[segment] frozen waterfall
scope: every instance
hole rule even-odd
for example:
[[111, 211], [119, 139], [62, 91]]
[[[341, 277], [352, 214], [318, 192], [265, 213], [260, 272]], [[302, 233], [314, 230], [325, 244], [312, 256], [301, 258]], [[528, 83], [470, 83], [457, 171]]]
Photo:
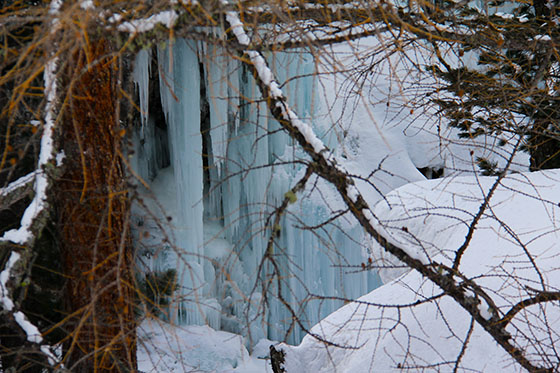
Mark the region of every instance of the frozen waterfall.
[[[242, 64], [219, 47], [178, 39], [172, 43], [137, 54], [133, 74], [138, 91], [140, 114], [133, 136], [134, 151], [131, 158], [141, 200], [134, 205], [134, 229], [140, 269], [146, 273], [175, 269], [177, 286], [164, 314], [174, 322], [189, 324], [207, 324], [214, 328], [248, 335], [253, 344], [262, 338], [299, 342], [304, 334], [282, 302], [288, 303], [307, 329], [342, 305], [342, 301], [327, 298], [356, 298], [381, 284], [377, 274], [360, 270], [359, 264], [367, 260], [362, 229], [352, 220], [343, 218], [328, 222], [341, 205], [330, 187], [315, 178], [283, 217], [274, 254], [281, 272], [278, 283], [269, 264], [261, 265], [266, 243], [271, 231], [267, 220], [302, 173], [304, 156], [271, 117], [251, 74]], [[311, 122], [317, 108], [315, 66], [312, 57], [304, 53], [286, 52], [267, 56], [270, 65], [299, 115]], [[326, 131], [317, 128], [317, 133], [325, 135]]]

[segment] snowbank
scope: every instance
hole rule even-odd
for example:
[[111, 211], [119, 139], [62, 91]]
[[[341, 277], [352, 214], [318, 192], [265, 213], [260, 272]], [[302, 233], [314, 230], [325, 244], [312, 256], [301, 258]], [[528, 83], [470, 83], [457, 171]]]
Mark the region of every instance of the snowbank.
[[[287, 346], [287, 372], [351, 372], [408, 370], [451, 371], [457, 366], [459, 371], [518, 371], [522, 370], [504, 350], [481, 328], [475, 323], [470, 333], [471, 317], [449, 297], [440, 296], [441, 290], [415, 272], [409, 272], [333, 313], [313, 328], [312, 332], [344, 348], [326, 345], [307, 335], [298, 347]], [[535, 294], [533, 289], [542, 290], [543, 282], [548, 291], [557, 291], [560, 286], [560, 274], [556, 258], [560, 250], [558, 243], [560, 170], [546, 172], [517, 174], [506, 177], [498, 188], [476, 230], [459, 268], [463, 274], [483, 287], [493, 297], [501, 317], [516, 303]], [[496, 180], [492, 177], [459, 177], [408, 184], [388, 194], [387, 199], [376, 206], [375, 213], [385, 225], [387, 232], [409, 249], [429, 256], [437, 262], [451, 266], [457, 249], [462, 245], [470, 223], [477, 212], [484, 195]], [[528, 358], [541, 364], [559, 364], [553, 347], [559, 337], [560, 310], [556, 302], [530, 306], [514, 318], [508, 329], [517, 345], [528, 351]], [[479, 306], [488, 314], [497, 312], [483, 303]]]
[[260, 373], [271, 372], [268, 361], [264, 359], [264, 348], [256, 348], [263, 344], [267, 348], [272, 342], [267, 344], [264, 340], [255, 348], [253, 356], [249, 356], [242, 336], [222, 331], [217, 331], [207, 326], [199, 326], [193, 325], [181, 327], [170, 325], [160, 320], [146, 319], [139, 328], [138, 351], [138, 366], [139, 372], [149, 373], [164, 372], [229, 372]]

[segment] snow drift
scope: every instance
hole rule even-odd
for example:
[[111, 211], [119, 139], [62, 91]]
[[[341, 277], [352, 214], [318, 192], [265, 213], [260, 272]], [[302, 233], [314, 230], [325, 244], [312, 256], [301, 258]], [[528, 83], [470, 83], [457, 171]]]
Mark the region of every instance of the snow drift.
[[[307, 335], [298, 347], [283, 346], [287, 351], [287, 372], [349, 372], [414, 370], [447, 371], [518, 371], [522, 370], [504, 350], [481, 328], [471, 321], [470, 315], [431, 283], [415, 272], [409, 272], [328, 316], [313, 328], [312, 332], [333, 344], [329, 345]], [[503, 179], [490, 202], [489, 208], [483, 216], [463, 257], [459, 269], [465, 276], [480, 285], [492, 296], [497, 308], [493, 310], [483, 299], [479, 304], [480, 311], [490, 317], [494, 312], [501, 317], [515, 304], [534, 295], [536, 290], [559, 291], [560, 273], [557, 258], [559, 251], [559, 221], [560, 170], [533, 173], [513, 174]], [[442, 264], [452, 266], [455, 252], [463, 243], [470, 224], [486, 194], [496, 179], [492, 177], [459, 177], [408, 184], [390, 193], [376, 206], [375, 211], [386, 231], [403, 246]], [[513, 318], [507, 328], [516, 344], [527, 351], [529, 359], [541, 364], [558, 368], [559, 361], [556, 349], [560, 335], [557, 328], [560, 316], [558, 301], [527, 306]]]

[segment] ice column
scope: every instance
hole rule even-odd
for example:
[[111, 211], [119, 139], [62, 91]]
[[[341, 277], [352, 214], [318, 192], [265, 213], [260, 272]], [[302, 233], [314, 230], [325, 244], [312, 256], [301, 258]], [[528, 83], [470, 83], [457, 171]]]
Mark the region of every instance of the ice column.
[[180, 289], [176, 292], [181, 299], [177, 302], [178, 306], [178, 319], [187, 323], [203, 323], [204, 319], [198, 308], [204, 279], [202, 262], [203, 232], [203, 185], [202, 140], [200, 130], [200, 77], [196, 43], [178, 39], [157, 50], [160, 63], [160, 89], [163, 109], [169, 126], [169, 141], [172, 165], [176, 190], [176, 213], [173, 219], [175, 248], [171, 249], [167, 259], [171, 268], [176, 267]]
[[[264, 337], [283, 340], [292, 319], [285, 306], [271, 294], [267, 294], [267, 309], [263, 311], [261, 302], [264, 298], [260, 287], [254, 287], [258, 276], [265, 281], [272, 268], [259, 271], [270, 229], [266, 224], [268, 218], [303, 172], [301, 164], [290, 162], [307, 157], [272, 118], [250, 71], [222, 48], [179, 39], [158, 49], [159, 78], [161, 101], [167, 124], [171, 166], [163, 169], [152, 161], [157, 148], [150, 154], [151, 128], [159, 128], [148, 111], [148, 94], [149, 54], [138, 54], [134, 76], [139, 88], [142, 113], [142, 151], [136, 156], [139, 173], [149, 176], [150, 185], [171, 219], [169, 233], [173, 242], [151, 262], [154, 270], [177, 268], [180, 288], [177, 292], [177, 321], [190, 324], [208, 323], [213, 327], [250, 335], [253, 343]], [[310, 300], [309, 294], [355, 298], [380, 285], [377, 276], [365, 272], [349, 273], [348, 266], [363, 262], [362, 249], [363, 231], [355, 221], [340, 219], [334, 224], [322, 224], [331, 217], [337, 194], [327, 183], [312, 181], [312, 187], [300, 195], [283, 219], [274, 254], [281, 267], [282, 297], [293, 306], [301, 320], [309, 327], [340, 306], [340, 302]], [[316, 109], [315, 65], [311, 56], [297, 51], [266, 56], [275, 73], [292, 107], [325, 139], [329, 124], [318, 125], [312, 121]], [[295, 326], [288, 337], [288, 342], [299, 342], [304, 333]], [[209, 118], [200, 115], [207, 102]], [[312, 226], [321, 225], [320, 229], [302, 229], [301, 225]], [[204, 156], [208, 167], [204, 170]]]

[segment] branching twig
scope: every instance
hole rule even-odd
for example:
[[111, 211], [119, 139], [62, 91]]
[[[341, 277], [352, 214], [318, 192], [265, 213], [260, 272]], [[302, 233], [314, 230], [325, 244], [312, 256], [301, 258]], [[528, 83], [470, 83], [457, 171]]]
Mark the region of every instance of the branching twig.
[[260, 53], [250, 48], [250, 41], [244, 30], [243, 25], [234, 12], [228, 12], [227, 19], [231, 27], [228, 37], [235, 38], [247, 48], [241, 60], [251, 69], [263, 96], [267, 98], [267, 104], [272, 115], [290, 135], [303, 149], [313, 161], [312, 166], [313, 171], [321, 177], [333, 184], [353, 215], [367, 232], [387, 251], [437, 285], [467, 311], [479, 325], [481, 325], [504, 350], [523, 367], [530, 371], [551, 371], [553, 370], [536, 365], [527, 358], [525, 351], [512, 344], [510, 335], [503, 326], [483, 317], [478, 307], [465, 292], [460, 285], [455, 282], [452, 275], [440, 273], [428, 263], [412, 256], [406, 249], [394, 244], [374, 227], [376, 220], [367, 203], [359, 192], [346, 172], [339, 167], [329, 151], [315, 135], [310, 126], [302, 122], [292, 110]]

